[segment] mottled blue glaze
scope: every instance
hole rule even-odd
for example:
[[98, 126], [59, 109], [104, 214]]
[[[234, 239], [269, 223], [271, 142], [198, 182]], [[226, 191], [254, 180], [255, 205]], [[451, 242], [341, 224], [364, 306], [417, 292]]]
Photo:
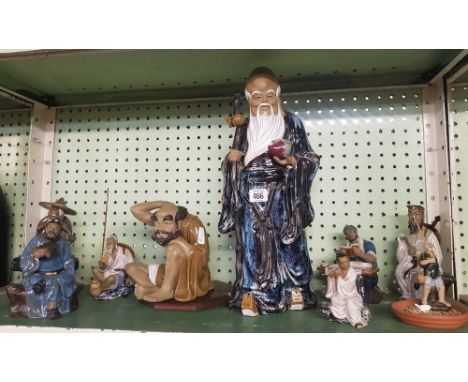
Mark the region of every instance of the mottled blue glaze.
[[[38, 233], [29, 243], [25, 249], [21, 257], [21, 263], [23, 282], [27, 298], [27, 309], [29, 318], [43, 318], [47, 316], [47, 306], [49, 301], [54, 301], [58, 303], [58, 309], [61, 314], [66, 314], [70, 312], [70, 300], [75, 288], [74, 271], [74, 261], [71, 255], [70, 247], [68, 241], [62, 237], [55, 242], [57, 247], [53, 255], [49, 258], [36, 259], [32, 255], [32, 250], [37, 246], [51, 241], [43, 235]], [[35, 294], [33, 290], [34, 284], [42, 280], [45, 280], [45, 288], [42, 294]], [[55, 275], [45, 275], [37, 272], [51, 272], [58, 270], [63, 270]]]
[[[285, 134], [283, 138], [292, 142], [291, 154], [297, 160], [296, 168], [279, 166], [267, 152], [254, 159], [246, 169], [242, 162], [236, 163], [225, 161], [223, 167], [226, 178], [223, 200], [223, 207], [219, 225], [220, 232], [225, 233], [235, 229], [237, 241], [237, 274], [230, 306], [238, 309], [244, 292], [252, 292], [262, 314], [287, 310], [292, 288], [302, 288], [305, 309], [316, 306], [316, 298], [310, 290], [309, 284], [312, 277], [312, 271], [304, 228], [312, 222], [315, 214], [310, 201], [310, 189], [319, 164], [319, 158], [313, 151], [308, 141], [301, 119], [290, 113], [285, 113]], [[233, 147], [246, 153], [248, 144], [246, 137], [248, 119], [243, 127], [237, 128]], [[269, 202], [249, 203], [249, 190], [254, 188], [269, 188]]]
[[[368, 303], [370, 289], [371, 290], [378, 285], [378, 276], [376, 275], [371, 277], [365, 276], [367, 277], [360, 276], [358, 277], [359, 281], [360, 293], [363, 297], [364, 303]], [[367, 240], [363, 239], [363, 245], [364, 249], [363, 252], [366, 253], [371, 252], [376, 254], [376, 250], [374, 244]], [[357, 256], [349, 256], [350, 261], [362, 262], [366, 262], [365, 260]], [[377, 262], [371, 264], [373, 269], [378, 268]]]

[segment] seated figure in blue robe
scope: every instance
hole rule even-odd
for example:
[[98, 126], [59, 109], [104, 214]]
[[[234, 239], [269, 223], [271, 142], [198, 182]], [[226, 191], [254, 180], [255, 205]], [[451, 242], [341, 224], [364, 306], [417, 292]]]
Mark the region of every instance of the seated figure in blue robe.
[[[74, 270], [75, 266], [66, 234], [67, 227], [64, 222], [64, 216], [61, 211], [55, 216], [48, 215], [41, 232], [34, 236], [25, 249], [21, 257], [22, 280], [26, 295], [28, 318], [48, 318], [55, 319], [70, 312], [70, 301], [75, 288]], [[66, 211], [74, 211], [65, 206]]]

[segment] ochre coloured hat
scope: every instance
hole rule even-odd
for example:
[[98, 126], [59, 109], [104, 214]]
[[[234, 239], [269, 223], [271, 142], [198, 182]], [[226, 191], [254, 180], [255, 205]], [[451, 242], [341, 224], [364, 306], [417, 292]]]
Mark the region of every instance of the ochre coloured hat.
[[77, 213], [76, 211], [66, 206], [66, 202], [63, 197], [53, 202], [40, 202], [39, 204], [40, 206], [49, 210], [56, 208], [62, 210], [64, 214], [71, 215], [76, 215]]

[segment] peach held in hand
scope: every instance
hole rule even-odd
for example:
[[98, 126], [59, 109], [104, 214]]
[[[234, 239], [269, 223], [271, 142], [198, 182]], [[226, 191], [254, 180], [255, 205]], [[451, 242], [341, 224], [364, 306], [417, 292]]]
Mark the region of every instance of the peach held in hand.
[[291, 143], [291, 142], [285, 139], [276, 139], [268, 146], [268, 150], [270, 154], [277, 157], [281, 159], [286, 158], [290, 153], [292, 144]]

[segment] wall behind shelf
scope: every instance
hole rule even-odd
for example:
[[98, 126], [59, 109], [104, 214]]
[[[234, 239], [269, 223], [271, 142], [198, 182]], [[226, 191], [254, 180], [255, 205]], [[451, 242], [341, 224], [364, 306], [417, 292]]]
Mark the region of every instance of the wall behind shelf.
[[[73, 219], [77, 236], [74, 252], [80, 258], [79, 281], [90, 282], [90, 266], [96, 263], [101, 248], [106, 195], [105, 190], [109, 188], [109, 204], [108, 233], [116, 233], [121, 241], [135, 246], [137, 259], [144, 262], [164, 262], [162, 249], [150, 239], [150, 229], [134, 219], [129, 210], [134, 203], [158, 199], [174, 201], [200, 216], [210, 236], [211, 252], [210, 269], [215, 280], [234, 281], [234, 235], [220, 235], [217, 230], [223, 181], [220, 165], [230, 147], [234, 130], [224, 124], [223, 115], [233, 109], [227, 100], [174, 102], [121, 106], [103, 106], [59, 109], [57, 113], [54, 154], [52, 198], [65, 197], [71, 207], [79, 212]], [[392, 285], [395, 263], [396, 235], [407, 232], [406, 203], [426, 203], [421, 100], [421, 89], [402, 89], [391, 90], [348, 91], [283, 96], [284, 108], [303, 117], [311, 145], [322, 157], [322, 165], [314, 182], [311, 196], [316, 212], [316, 220], [307, 230], [310, 257], [314, 268], [322, 261], [332, 262], [334, 258], [333, 249], [343, 244], [342, 227], [346, 224], [358, 225], [362, 237], [373, 240], [377, 248], [380, 271], [380, 286], [384, 288]], [[315, 274], [313, 288], [320, 288], [321, 278]]]

